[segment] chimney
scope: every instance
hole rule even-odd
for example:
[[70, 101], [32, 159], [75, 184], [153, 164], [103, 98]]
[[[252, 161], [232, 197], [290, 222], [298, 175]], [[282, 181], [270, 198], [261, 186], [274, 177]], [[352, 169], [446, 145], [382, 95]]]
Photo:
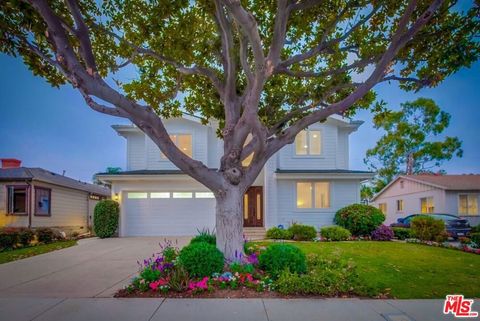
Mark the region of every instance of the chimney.
[[1, 164], [1, 168], [5, 169], [10, 168], [17, 168], [21, 166], [21, 160], [10, 158], [2, 158], [1, 160], [0, 158]]

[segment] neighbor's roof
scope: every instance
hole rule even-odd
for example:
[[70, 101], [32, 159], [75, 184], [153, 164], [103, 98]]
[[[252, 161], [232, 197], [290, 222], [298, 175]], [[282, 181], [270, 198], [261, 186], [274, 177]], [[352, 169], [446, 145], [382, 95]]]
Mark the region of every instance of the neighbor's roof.
[[33, 180], [53, 184], [73, 189], [80, 190], [103, 196], [110, 196], [110, 189], [97, 185], [91, 184], [73, 179], [59, 174], [57, 174], [41, 168], [34, 168], [20, 167], [18, 168], [14, 168], [0, 169], [0, 181], [31, 181]]
[[367, 171], [356, 170], [334, 169], [315, 170], [309, 169], [302, 170], [292, 169], [278, 169], [277, 168], [276, 173], [287, 173], [298, 174], [302, 173], [309, 174], [317, 174], [315, 173], [322, 174], [374, 174], [373, 172]]

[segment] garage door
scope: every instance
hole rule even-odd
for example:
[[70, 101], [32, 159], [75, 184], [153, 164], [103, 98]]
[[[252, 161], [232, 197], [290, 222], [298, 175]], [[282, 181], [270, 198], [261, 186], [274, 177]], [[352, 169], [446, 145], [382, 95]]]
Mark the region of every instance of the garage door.
[[122, 230], [124, 236], [172, 236], [195, 235], [197, 231], [206, 228], [213, 229], [215, 225], [215, 200], [212, 192], [194, 192], [190, 191], [168, 192], [154, 192], [137, 191], [133, 192], [124, 192], [123, 199], [123, 223]]

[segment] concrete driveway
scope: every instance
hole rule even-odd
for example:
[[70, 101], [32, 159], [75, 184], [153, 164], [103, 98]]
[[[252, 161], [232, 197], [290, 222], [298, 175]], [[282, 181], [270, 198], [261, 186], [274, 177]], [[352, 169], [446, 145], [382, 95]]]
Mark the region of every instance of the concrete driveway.
[[[124, 287], [138, 271], [137, 259], [140, 261], [160, 251], [159, 243], [164, 243], [166, 238], [162, 237], [134, 237], [130, 238], [122, 238], [100, 239], [95, 238], [80, 240], [76, 246], [0, 265], [0, 297], [71, 298], [112, 297], [117, 290]], [[190, 237], [171, 237], [167, 239], [181, 247], [188, 243]]]

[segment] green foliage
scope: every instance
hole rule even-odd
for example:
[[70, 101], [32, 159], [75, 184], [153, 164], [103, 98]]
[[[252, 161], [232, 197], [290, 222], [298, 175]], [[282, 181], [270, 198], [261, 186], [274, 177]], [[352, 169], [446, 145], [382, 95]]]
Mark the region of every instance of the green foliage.
[[472, 227], [471, 228], [470, 234], [471, 233], [476, 233], [480, 232], [480, 224]]
[[30, 244], [33, 240], [35, 236], [35, 232], [30, 229], [26, 228], [20, 228], [18, 232], [18, 240], [20, 244], [25, 247], [25, 246], [29, 246]]
[[165, 262], [170, 263], [174, 261], [177, 258], [178, 254], [178, 249], [172, 246], [167, 246], [163, 248], [162, 254], [164, 261]]
[[208, 229], [204, 229], [200, 231], [199, 231], [198, 235], [191, 239], [190, 244], [194, 243], [203, 242], [213, 245], [216, 245], [216, 236], [214, 232], [210, 232]]
[[48, 228], [39, 228], [35, 230], [38, 242], [46, 244], [51, 243], [55, 240], [55, 233], [52, 229]]
[[292, 238], [292, 234], [290, 230], [277, 227], [273, 227], [269, 229], [268, 229], [266, 233], [266, 237], [270, 239], [290, 239]]
[[292, 236], [293, 240], [300, 241], [311, 241], [316, 238], [317, 234], [315, 227], [307, 225], [305, 225], [294, 223], [288, 229], [289, 232]]
[[6, 228], [1, 230], [0, 231], [0, 250], [2, 250], [13, 249], [19, 241], [19, 234], [17, 230], [13, 229]]
[[305, 254], [297, 247], [289, 244], [273, 244], [268, 246], [266, 250], [259, 255], [259, 266], [273, 279], [277, 279], [282, 271], [287, 270], [293, 273], [303, 274], [307, 271]]
[[385, 215], [378, 209], [372, 206], [360, 204], [354, 204], [345, 207], [337, 211], [335, 215], [334, 222], [339, 225], [349, 230], [354, 236], [361, 236], [370, 235], [376, 228], [382, 224], [385, 219]]
[[426, 216], [419, 216], [412, 219], [410, 224], [413, 235], [417, 238], [421, 240], [428, 241], [441, 241], [446, 236], [444, 235], [445, 229], [445, 223], [441, 220], [437, 220], [432, 217]]
[[277, 291], [285, 295], [297, 294], [304, 295], [321, 295], [325, 296], [352, 295], [363, 295], [367, 294], [371, 295], [375, 294], [372, 289], [367, 289], [360, 281], [355, 265], [350, 261], [344, 261], [337, 257], [325, 259], [311, 254], [308, 258], [308, 273], [301, 275], [287, 271], [283, 271], [275, 283]]
[[321, 228], [320, 233], [322, 237], [323, 238], [329, 241], [343, 241], [348, 240], [351, 235], [350, 231], [342, 227], [338, 226], [327, 226]]
[[188, 272], [191, 277], [201, 277], [210, 276], [214, 273], [218, 273], [222, 272], [224, 265], [224, 256], [215, 246], [204, 242], [200, 242], [191, 244], [183, 248], [180, 252], [178, 259]]
[[480, 232], [476, 232], [474, 233], [470, 233], [469, 237], [472, 242], [475, 243], [476, 247], [479, 248], [480, 248]]
[[400, 240], [403, 240], [414, 237], [413, 236], [413, 234], [410, 228], [394, 227], [392, 227], [393, 232], [395, 237]]
[[402, 103], [400, 111], [382, 110], [374, 115], [374, 127], [386, 131], [385, 135], [381, 137], [374, 148], [368, 150], [365, 161], [370, 169], [378, 172], [378, 179], [388, 182], [392, 180], [395, 175], [402, 174], [417, 174], [424, 173], [426, 168], [430, 170], [434, 167], [439, 167], [443, 161], [448, 160], [455, 156], [462, 157], [461, 141], [455, 137], [445, 137], [443, 141], [431, 139], [441, 134], [449, 126], [450, 115], [442, 110], [432, 99], [420, 98], [412, 102]]
[[94, 231], [97, 236], [101, 238], [107, 238], [113, 236], [116, 231], [118, 227], [119, 215], [119, 204], [112, 200], [102, 200], [97, 203], [94, 210]]
[[234, 262], [229, 265], [229, 271], [233, 273], [239, 272], [237, 273], [241, 274], [248, 273], [253, 274], [255, 271], [255, 267], [251, 264], [243, 264], [239, 262]]
[[154, 266], [147, 266], [139, 273], [139, 277], [144, 280], [145, 280], [146, 283], [150, 283], [155, 281], [159, 279], [162, 274], [162, 272]]
[[188, 286], [190, 279], [189, 275], [186, 269], [180, 264], [174, 266], [171, 272], [168, 277], [169, 279], [169, 285], [172, 290], [178, 292], [182, 292], [188, 289]]

